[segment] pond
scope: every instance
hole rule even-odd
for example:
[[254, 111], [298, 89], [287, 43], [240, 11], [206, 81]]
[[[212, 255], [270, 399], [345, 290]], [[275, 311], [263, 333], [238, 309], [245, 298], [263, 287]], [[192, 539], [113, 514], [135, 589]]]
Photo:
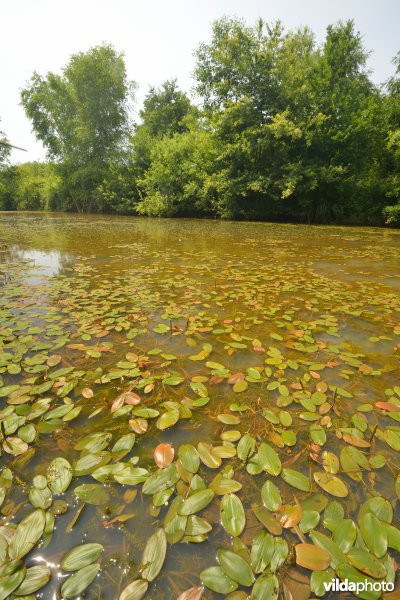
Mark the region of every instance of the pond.
[[[225, 595], [232, 600], [282, 598], [343, 597], [328, 588], [332, 580], [386, 584], [394, 590], [400, 547], [398, 523], [400, 490], [400, 323], [400, 230], [317, 226], [37, 213], [0, 213], [0, 402], [1, 455], [0, 598], [177, 599], [220, 598]], [[359, 591], [359, 598], [380, 598], [381, 591]]]

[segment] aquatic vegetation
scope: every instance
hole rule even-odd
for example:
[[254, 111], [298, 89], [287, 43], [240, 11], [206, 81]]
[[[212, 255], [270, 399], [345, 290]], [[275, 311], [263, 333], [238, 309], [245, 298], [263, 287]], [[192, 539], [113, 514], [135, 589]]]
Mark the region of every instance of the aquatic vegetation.
[[[100, 220], [34, 217], [39, 232], [26, 229], [30, 217], [1, 217], [0, 236], [4, 244], [0, 269], [5, 281], [0, 289], [0, 407], [1, 455], [0, 598], [51, 597], [74, 598], [87, 589], [93, 597], [197, 599], [223, 593], [232, 599], [323, 596], [332, 578], [395, 582], [400, 549], [400, 533], [394, 514], [400, 498], [400, 422], [398, 234], [371, 230], [235, 224], [215, 224], [180, 221], [176, 239], [168, 245], [165, 235], [174, 232], [175, 222], [152, 223], [144, 220]], [[25, 247], [63, 247], [65, 262], [49, 275], [18, 250], [17, 234]], [[48, 226], [60, 229], [57, 244], [45, 235]], [[360, 598], [379, 598], [379, 592], [360, 592]]]

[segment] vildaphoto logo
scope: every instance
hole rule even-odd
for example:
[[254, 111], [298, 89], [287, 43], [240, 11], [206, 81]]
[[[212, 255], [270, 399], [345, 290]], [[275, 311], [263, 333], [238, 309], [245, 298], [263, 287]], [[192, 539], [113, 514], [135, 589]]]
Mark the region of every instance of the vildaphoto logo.
[[381, 581], [372, 582], [368, 580], [355, 582], [346, 579], [342, 580], [335, 578], [328, 582], [324, 582], [325, 592], [334, 591], [346, 591], [359, 593], [367, 591], [384, 592], [389, 592], [394, 591], [394, 583]]

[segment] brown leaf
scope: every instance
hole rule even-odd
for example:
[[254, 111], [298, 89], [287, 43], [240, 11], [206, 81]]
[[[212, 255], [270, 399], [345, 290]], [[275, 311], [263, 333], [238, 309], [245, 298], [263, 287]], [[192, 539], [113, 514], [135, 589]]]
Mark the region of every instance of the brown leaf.
[[134, 405], [140, 404], [141, 400], [139, 396], [133, 392], [122, 392], [113, 402], [111, 408], [111, 413], [115, 412], [125, 404]]
[[82, 396], [87, 399], [92, 398], [94, 394], [93, 390], [89, 388], [84, 388], [81, 392]]
[[97, 338], [101, 338], [106, 336], [109, 335], [110, 332], [105, 330], [103, 330], [99, 332], [94, 336]]
[[203, 587], [199, 586], [195, 586], [183, 592], [178, 596], [177, 600], [198, 600], [202, 597], [203, 591]]
[[123, 394], [123, 398], [124, 404], [135, 405], [140, 404], [141, 400], [140, 396], [133, 392], [126, 392]]
[[400, 405], [393, 404], [388, 402], [376, 402], [375, 405], [378, 408], [385, 411], [392, 412], [400, 412]]
[[320, 375], [316, 372], [311, 370], [310, 372], [309, 372], [311, 376], [315, 379], [320, 379]]
[[367, 441], [362, 438], [355, 437], [348, 434], [342, 434], [342, 439], [347, 443], [354, 446], [363, 448], [367, 448], [371, 446], [371, 444]]
[[105, 528], [120, 524], [125, 522], [130, 519], [137, 515], [133, 514], [122, 514], [117, 516], [110, 520], [106, 520], [102, 522], [102, 523]]
[[157, 446], [154, 451], [153, 457], [156, 464], [162, 469], [168, 467], [172, 462], [174, 458], [174, 451], [173, 447], [169, 444], [164, 444], [162, 443]]
[[209, 385], [216, 385], [223, 382], [224, 380], [225, 379], [221, 376], [213, 376], [208, 380]]
[[135, 430], [135, 433], [142, 434], [146, 432], [148, 428], [148, 422], [147, 420], [142, 418], [137, 418], [139, 419], [132, 419], [129, 421], [129, 425], [134, 432]]
[[280, 512], [280, 523], [283, 528], [291, 528], [297, 525], [301, 519], [302, 515], [302, 510], [301, 505], [297, 504], [295, 505], [282, 505]]
[[312, 544], [304, 543], [300, 543], [295, 546], [296, 556], [296, 563], [301, 566], [307, 569], [319, 571], [324, 570], [330, 566], [331, 558], [327, 551]]
[[228, 384], [234, 384], [245, 379], [245, 374], [243, 373], [235, 373], [237, 374], [233, 374], [228, 380]]
[[308, 600], [310, 596], [310, 584], [308, 576], [299, 572], [299, 571], [293, 568], [289, 570], [286, 574], [283, 582], [285, 593], [285, 600]]
[[321, 381], [316, 384], [316, 390], [321, 393], [325, 393], [327, 391], [328, 387], [327, 383], [323, 381]]

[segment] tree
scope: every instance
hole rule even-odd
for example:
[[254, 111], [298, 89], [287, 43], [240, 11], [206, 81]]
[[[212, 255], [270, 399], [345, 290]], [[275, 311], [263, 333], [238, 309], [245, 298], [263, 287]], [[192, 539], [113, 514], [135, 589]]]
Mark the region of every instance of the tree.
[[134, 86], [127, 79], [123, 55], [116, 52], [111, 45], [102, 45], [72, 56], [60, 75], [49, 72], [44, 78], [35, 72], [28, 86], [21, 93], [22, 104], [32, 123], [34, 132], [47, 148], [49, 158], [53, 159], [61, 165], [60, 171], [63, 181], [63, 191], [67, 208], [71, 207], [79, 211], [95, 209], [97, 205], [97, 188], [103, 179], [108, 167], [109, 161], [118, 159], [126, 144], [129, 128], [129, 101], [132, 96]]
[[171, 137], [177, 134], [182, 134], [189, 131], [190, 125], [196, 118], [197, 112], [187, 95], [178, 88], [176, 80], [166, 80], [159, 88], [151, 87], [145, 99], [139, 114], [141, 121], [136, 127], [132, 140], [134, 155], [134, 161], [138, 170], [138, 174], [142, 175], [150, 165], [150, 158], [151, 150], [156, 140], [166, 136]]
[[5, 141], [5, 134], [0, 129], [0, 169], [8, 164], [8, 158], [10, 154], [10, 150], [11, 150], [10, 146], [5, 144], [2, 144], [1, 141]]
[[285, 33], [280, 23], [271, 26], [260, 19], [255, 27], [249, 27], [239, 20], [225, 18], [214, 23], [211, 43], [200, 45], [196, 55], [197, 92], [202, 96], [204, 109], [221, 150], [219, 170], [213, 177], [220, 182], [218, 209], [220, 216], [254, 218], [279, 218], [297, 220], [322, 221], [364, 218], [362, 204], [375, 211], [374, 219], [380, 212], [375, 169], [377, 157], [385, 145], [380, 92], [371, 82], [365, 67], [367, 54], [351, 21], [328, 27], [326, 41], [318, 47], [308, 27]]
[[194, 127], [185, 133], [175, 133], [172, 137], [164, 136], [155, 140], [150, 156], [150, 165], [138, 183], [143, 198], [136, 207], [139, 214], [145, 214], [151, 216], [176, 216], [203, 215], [212, 214], [213, 208], [213, 199], [215, 191], [210, 175], [217, 162], [211, 133], [199, 127]]

